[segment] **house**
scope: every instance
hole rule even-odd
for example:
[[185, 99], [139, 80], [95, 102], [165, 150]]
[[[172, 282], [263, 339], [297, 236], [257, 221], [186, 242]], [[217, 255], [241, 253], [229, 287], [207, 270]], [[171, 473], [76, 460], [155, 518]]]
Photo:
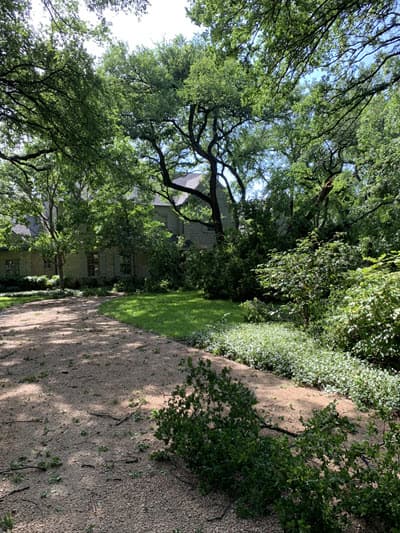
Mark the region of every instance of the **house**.
[[[140, 279], [146, 276], [148, 269], [148, 263], [145, 253], [141, 252], [136, 253], [134, 257], [130, 255], [122, 255], [118, 249], [109, 248], [88, 253], [83, 250], [68, 255], [64, 267], [65, 277], [73, 279], [101, 278], [106, 279], [134, 276]], [[156, 195], [153, 202], [155, 213], [155, 219], [163, 223], [174, 237], [182, 236], [188, 244], [201, 248], [209, 248], [215, 244], [215, 232], [206, 226], [196, 222], [188, 222], [179, 217], [166, 198]], [[0, 252], [0, 277], [9, 276], [36, 276], [44, 274], [50, 276], [56, 273], [54, 262], [46, 262], [38, 252], [22, 251], [14, 251], [3, 248]], [[31, 216], [26, 226], [19, 224], [14, 225], [13, 232], [16, 237], [35, 237], [41, 229]], [[191, 173], [175, 180], [179, 184], [192, 188], [200, 189], [202, 185], [202, 175], [198, 173]], [[221, 185], [218, 192], [220, 207], [227, 227], [232, 226], [226, 194]], [[176, 205], [180, 209], [191, 200], [189, 193], [179, 193], [173, 197]]]

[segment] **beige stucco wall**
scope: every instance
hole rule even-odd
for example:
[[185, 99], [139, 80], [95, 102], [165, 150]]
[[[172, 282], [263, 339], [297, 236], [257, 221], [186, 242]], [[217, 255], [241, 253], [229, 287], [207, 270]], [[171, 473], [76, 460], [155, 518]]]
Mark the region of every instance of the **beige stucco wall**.
[[0, 250], [0, 276], [5, 276], [8, 274], [7, 270], [6, 261], [11, 260], [19, 262], [19, 275], [23, 276], [34, 275], [40, 275], [49, 273], [45, 269], [42, 257], [39, 253], [33, 252], [17, 252], [5, 250]]
[[[99, 262], [99, 270], [98, 277], [105, 278], [112, 278], [121, 275], [120, 268], [121, 259], [117, 249], [107, 249], [98, 252]], [[67, 277], [74, 279], [84, 278], [88, 277], [88, 261], [86, 252], [82, 250], [76, 253], [70, 254], [67, 256], [64, 269], [66, 278]]]
[[[199, 223], [193, 223], [181, 220], [169, 205], [155, 207], [155, 218], [164, 224], [169, 231], [175, 235], [181, 235], [195, 246], [202, 248], [212, 247], [215, 243], [215, 234]], [[19, 260], [19, 272], [21, 276], [46, 274], [50, 275], [54, 274], [54, 269], [47, 269], [40, 254], [33, 252], [13, 252], [0, 250], [0, 276], [6, 275], [6, 259]], [[99, 272], [97, 277], [107, 279], [126, 276], [121, 270], [121, 257], [119, 251], [115, 248], [99, 251]], [[67, 256], [64, 268], [65, 277], [75, 279], [88, 278], [88, 262], [86, 252], [82, 250]], [[144, 253], [137, 253], [134, 258], [132, 275], [142, 279], [148, 275], [148, 259]], [[232, 226], [232, 219], [229, 213], [225, 191], [221, 188], [217, 191], [225, 228]]]

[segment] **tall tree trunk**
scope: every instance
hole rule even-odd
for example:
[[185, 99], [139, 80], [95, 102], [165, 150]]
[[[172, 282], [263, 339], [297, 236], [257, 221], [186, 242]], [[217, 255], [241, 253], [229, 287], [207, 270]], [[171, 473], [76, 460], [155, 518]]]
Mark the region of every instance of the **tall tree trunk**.
[[57, 272], [59, 276], [60, 280], [60, 289], [64, 291], [65, 286], [64, 267], [64, 254], [58, 250], [56, 258], [57, 264]]

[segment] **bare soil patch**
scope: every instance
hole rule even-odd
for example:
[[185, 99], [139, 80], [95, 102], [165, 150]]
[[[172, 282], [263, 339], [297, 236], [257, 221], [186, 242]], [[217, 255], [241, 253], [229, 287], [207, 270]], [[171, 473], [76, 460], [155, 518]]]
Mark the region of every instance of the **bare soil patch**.
[[[291, 382], [200, 351], [162, 337], [141, 331], [98, 314], [99, 298], [71, 299], [33, 302], [6, 310], [0, 316], [0, 515], [12, 512], [15, 533], [114, 533], [277, 532], [282, 531], [275, 516], [259, 520], [243, 520], [236, 517], [233, 507], [223, 494], [201, 495], [197, 489], [195, 480], [181, 467], [153, 462], [148, 455], [161, 447], [153, 435], [152, 410], [163, 406], [175, 386], [183, 380], [177, 364], [184, 357], [211, 358], [216, 368], [230, 367], [233, 374], [256, 392], [260, 411], [284, 428], [293, 431], [301, 430], [300, 417], [308, 418], [314, 409], [323, 407], [336, 398], [339, 411], [353, 418], [360, 416], [351, 401], [297, 386]], [[43, 461], [50, 467], [45, 471], [33, 467]], [[61, 466], [49, 466], [60, 458]], [[12, 464], [22, 469], [9, 471]]]

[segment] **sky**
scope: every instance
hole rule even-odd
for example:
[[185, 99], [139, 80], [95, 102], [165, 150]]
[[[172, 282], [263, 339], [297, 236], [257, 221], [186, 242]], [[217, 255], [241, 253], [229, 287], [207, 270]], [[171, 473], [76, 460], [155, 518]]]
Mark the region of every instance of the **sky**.
[[[195, 32], [199, 31], [198, 27], [194, 25], [186, 15], [185, 9], [188, 0], [151, 0], [146, 13], [139, 18], [135, 14], [123, 12], [116, 13], [108, 10], [104, 13], [106, 20], [111, 23], [112, 34], [117, 40], [127, 42], [131, 51], [138, 46], [152, 47], [158, 42], [165, 40], [169, 41], [176, 35], [181, 34], [187, 38], [191, 38]], [[46, 22], [47, 14], [43, 7], [41, 0], [32, 0], [32, 20], [35, 26]], [[97, 18], [86, 10], [80, 10], [80, 15], [95, 23]], [[97, 56], [101, 55], [101, 50], [93, 44], [87, 44], [88, 51]]]
[[148, 13], [139, 19], [133, 14], [128, 14], [122, 13], [109, 15], [107, 12], [106, 19], [112, 21], [112, 27], [114, 36], [119, 40], [127, 42], [132, 49], [139, 45], [150, 47], [163, 40], [171, 40], [175, 35], [182, 34], [189, 39], [199, 29], [186, 17], [185, 8], [187, 4], [187, 0], [151, 0], [151, 4], [148, 9]]

